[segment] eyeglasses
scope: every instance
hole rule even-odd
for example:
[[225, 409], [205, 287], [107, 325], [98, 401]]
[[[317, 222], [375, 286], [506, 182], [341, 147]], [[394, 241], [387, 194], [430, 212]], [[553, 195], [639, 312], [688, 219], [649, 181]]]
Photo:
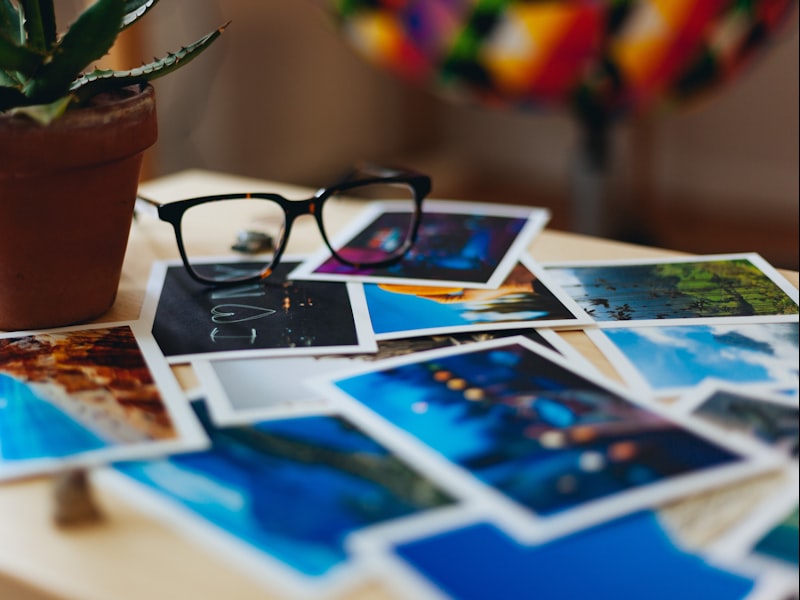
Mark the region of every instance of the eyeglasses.
[[[137, 196], [137, 208], [147, 212], [157, 212], [157, 217], [173, 226], [181, 258], [189, 275], [198, 282], [215, 286], [246, 283], [267, 278], [279, 263], [295, 219], [304, 215], [313, 215], [325, 243], [334, 258], [343, 264], [357, 268], [390, 266], [403, 258], [415, 243], [422, 215], [422, 202], [431, 189], [431, 179], [425, 174], [370, 165], [359, 168], [338, 184], [318, 190], [312, 198], [291, 200], [275, 193], [235, 193], [199, 197], [162, 204], [142, 196]], [[391, 200], [386, 209], [357, 236], [337, 248], [331, 244], [328, 232], [337, 230], [343, 218], [352, 212], [353, 200]], [[213, 264], [203, 257], [224, 255], [231, 250], [253, 257], [241, 266]]]

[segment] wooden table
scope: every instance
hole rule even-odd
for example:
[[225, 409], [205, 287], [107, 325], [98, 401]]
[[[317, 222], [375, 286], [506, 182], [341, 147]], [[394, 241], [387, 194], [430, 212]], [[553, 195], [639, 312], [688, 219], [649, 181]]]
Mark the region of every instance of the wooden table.
[[[95, 600], [220, 599], [251, 600], [277, 597], [211, 553], [128, 504], [124, 498], [115, 496], [104, 489], [97, 490], [97, 498], [106, 516], [102, 523], [75, 529], [60, 530], [51, 523], [52, 480], [44, 477], [0, 484], [0, 600]], [[137, 319], [152, 261], [178, 257], [173, 231], [169, 225], [145, 216], [133, 225], [117, 301], [98, 323]], [[308, 197], [309, 190], [283, 184], [200, 171], [188, 171], [142, 184], [142, 193], [162, 201], [216, 193], [243, 191], [274, 191], [289, 197]], [[539, 261], [632, 258], [675, 256], [677, 252], [626, 244], [545, 229], [530, 246], [531, 255]], [[719, 526], [725, 525], [713, 511], [714, 499], [731, 493], [722, 489], [708, 497], [685, 500], [663, 511], [668, 521], [672, 521], [688, 543], [702, 543], [702, 537], [687, 523], [717, 519]], [[296, 253], [310, 252], [322, 243], [314, 222], [303, 218], [295, 225], [287, 252]], [[563, 332], [564, 337], [611, 378], [620, 380], [611, 366], [582, 332]], [[749, 483], [746, 489], [737, 489], [735, 494], [743, 503], [752, 502], [777, 483], [772, 475]], [[367, 585], [347, 598], [391, 598], [390, 593], [377, 582]], [[173, 368], [181, 384], [188, 390], [196, 384], [189, 365], [180, 365]], [[792, 284], [798, 287], [798, 273], [782, 271]]]

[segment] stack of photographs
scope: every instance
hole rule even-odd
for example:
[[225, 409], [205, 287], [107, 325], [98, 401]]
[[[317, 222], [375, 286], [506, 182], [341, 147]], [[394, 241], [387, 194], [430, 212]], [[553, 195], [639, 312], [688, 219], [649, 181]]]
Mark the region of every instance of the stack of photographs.
[[[3, 335], [0, 340], [0, 478], [13, 478], [83, 465], [114, 464], [95, 473], [96, 479], [199, 539], [256, 578], [292, 597], [336, 596], [376, 575], [405, 598], [524, 597], [533, 572], [542, 597], [589, 597], [601, 588], [614, 598], [777, 597], [796, 590], [798, 430], [798, 291], [756, 253], [577, 263], [539, 263], [527, 251], [550, 217], [545, 209], [495, 204], [429, 201], [417, 244], [403, 261], [382, 269], [358, 269], [338, 264], [325, 249], [311, 256], [287, 256], [264, 283], [209, 288], [193, 281], [178, 261], [155, 263], [138, 322]], [[787, 481], [704, 547], [689, 548], [658, 515], [663, 507], [768, 475]], [[615, 368], [617, 379], [602, 374], [562, 333], [580, 331]], [[193, 367], [199, 386], [188, 394], [179, 389], [168, 366], [188, 363]], [[335, 246], [369, 230], [370, 221], [359, 220], [333, 242]], [[230, 267], [231, 257], [207, 257], [208, 266]]]

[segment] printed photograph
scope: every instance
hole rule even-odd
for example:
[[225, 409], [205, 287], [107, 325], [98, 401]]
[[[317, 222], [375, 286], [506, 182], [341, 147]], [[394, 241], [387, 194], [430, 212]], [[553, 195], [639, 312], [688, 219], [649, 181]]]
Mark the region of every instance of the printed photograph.
[[800, 409], [796, 399], [765, 391], [749, 390], [719, 382], [708, 381], [677, 401], [674, 406], [676, 410], [682, 410], [692, 414], [728, 431], [750, 436], [796, 459], [798, 458], [798, 444], [800, 436]]
[[99, 464], [113, 460], [148, 457], [160, 452], [196, 449], [204, 445], [207, 440], [194, 416], [183, 407], [183, 398], [165, 363], [159, 368], [145, 359], [143, 348], [149, 350], [151, 361], [158, 361], [157, 349], [139, 343], [130, 326], [120, 326], [59, 330], [0, 338], [0, 479], [52, 471], [82, 464]]
[[492, 290], [460, 287], [442, 287], [396, 284], [364, 284], [364, 290], [374, 331], [378, 339], [495, 328], [499, 326], [512, 327], [575, 327], [593, 322], [577, 304], [559, 290], [548, 285], [546, 273], [527, 257], [523, 257], [498, 288]]
[[798, 504], [796, 503], [774, 526], [766, 531], [763, 536], [756, 541], [753, 547], [754, 553], [782, 561], [788, 566], [797, 570], [799, 550], [798, 552], [799, 517]]
[[[439, 600], [443, 598], [531, 598], [531, 574], [536, 573], [536, 597], [555, 599], [602, 598], [646, 598], [650, 600], [672, 600], [676, 598], [746, 598], [754, 586], [754, 581], [743, 573], [713, 565], [695, 554], [672, 543], [669, 533], [663, 529], [656, 514], [649, 511], [642, 511], [544, 544], [522, 543], [489, 521], [474, 519], [429, 534], [413, 535], [399, 530], [386, 540], [370, 531], [358, 540], [357, 549], [372, 556], [386, 554], [386, 579], [393, 582], [401, 597], [419, 600]], [[580, 576], [569, 576], [569, 565], [580, 565]]]
[[271, 418], [318, 411], [327, 401], [304, 384], [309, 377], [338, 371], [360, 361], [373, 361], [438, 348], [444, 348], [516, 335], [521, 335], [542, 346], [570, 357], [576, 363], [585, 359], [553, 331], [528, 329], [524, 330], [500, 330], [427, 336], [378, 342], [378, 352], [365, 354], [283, 357], [211, 361], [195, 360], [193, 366], [206, 395], [206, 399], [216, 422], [237, 423], [258, 418]]
[[534, 524], [539, 527], [567, 528], [587, 525], [668, 497], [689, 491], [680, 485], [707, 487], [728, 477], [740, 477], [762, 460], [774, 463], [776, 456], [755, 445], [738, 442], [735, 447], [689, 419], [673, 418], [638, 404], [610, 385], [572, 371], [557, 355], [543, 353], [521, 338], [511, 338], [383, 361], [368, 368], [319, 380], [318, 386], [362, 416], [376, 432], [382, 424], [387, 440], [396, 440], [397, 448], [408, 445], [408, 437], [418, 440], [416, 460], [457, 476], [475, 478], [537, 520]]
[[[261, 566], [289, 585], [313, 585], [353, 566], [345, 542], [351, 533], [377, 524], [450, 505], [455, 500], [434, 482], [421, 476], [390, 451], [340, 415], [317, 415], [224, 428], [215, 427], [201, 400], [192, 403], [212, 442], [210, 450], [149, 461], [120, 464], [117, 469], [155, 494], [170, 517], [169, 506], [179, 507], [197, 518], [192, 524], [215, 531], [218, 537], [236, 539], [263, 561]], [[212, 544], [218, 551], [225, 547], [222, 540]]]
[[[472, 287], [495, 288], [501, 284], [534, 237], [542, 230], [549, 218], [549, 212], [544, 209], [495, 204], [465, 203], [446, 201], [426, 202], [416, 243], [401, 261], [388, 267], [372, 268], [366, 267], [358, 268], [345, 265], [333, 258], [327, 250], [311, 257], [290, 274], [296, 279], [325, 279], [373, 282], [449, 285]], [[356, 231], [349, 230], [332, 243], [335, 247], [369, 245], [375, 236], [375, 232], [383, 229], [391, 214], [380, 212], [356, 223]]]
[[756, 254], [741, 254], [640, 261], [620, 261], [574, 265], [545, 265], [546, 270], [558, 285], [601, 325], [609, 325], [614, 323], [660, 321], [671, 319], [755, 318], [781, 316], [796, 322], [798, 318], [798, 292], [777, 271]]
[[796, 594], [798, 583], [797, 573], [800, 542], [798, 535], [798, 471], [795, 463], [793, 470], [786, 470], [779, 486], [759, 502], [733, 526], [716, 539], [708, 550], [710, 555], [716, 560], [734, 564], [748, 565], [752, 569], [788, 577], [792, 589]]
[[[208, 287], [193, 281], [178, 261], [154, 262], [141, 319], [152, 324], [152, 333], [169, 363], [185, 362], [197, 357], [280, 356], [300, 354], [363, 352], [374, 351], [376, 346], [361, 286], [342, 282], [296, 281], [286, 279], [287, 273], [296, 266], [296, 262], [281, 262], [266, 281], [227, 287]], [[219, 269], [232, 269], [231, 262], [219, 262]], [[236, 268], [246, 268], [247, 263], [236, 262]]]
[[632, 386], [662, 397], [680, 395], [709, 378], [736, 384], [761, 384], [788, 395], [797, 394], [799, 373], [798, 360], [798, 341], [800, 330], [797, 323], [755, 323], [735, 325], [686, 325], [619, 328], [587, 332], [590, 337], [611, 361], [625, 380]]

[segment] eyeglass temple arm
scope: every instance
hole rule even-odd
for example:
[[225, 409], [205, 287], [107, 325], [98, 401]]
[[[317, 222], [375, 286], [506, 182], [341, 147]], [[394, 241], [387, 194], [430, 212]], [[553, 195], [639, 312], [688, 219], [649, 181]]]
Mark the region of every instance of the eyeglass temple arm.
[[161, 204], [151, 199], [138, 194], [137, 195], [134, 207], [134, 218], [137, 218], [139, 214], [146, 214], [159, 219], [158, 209], [161, 205]]

